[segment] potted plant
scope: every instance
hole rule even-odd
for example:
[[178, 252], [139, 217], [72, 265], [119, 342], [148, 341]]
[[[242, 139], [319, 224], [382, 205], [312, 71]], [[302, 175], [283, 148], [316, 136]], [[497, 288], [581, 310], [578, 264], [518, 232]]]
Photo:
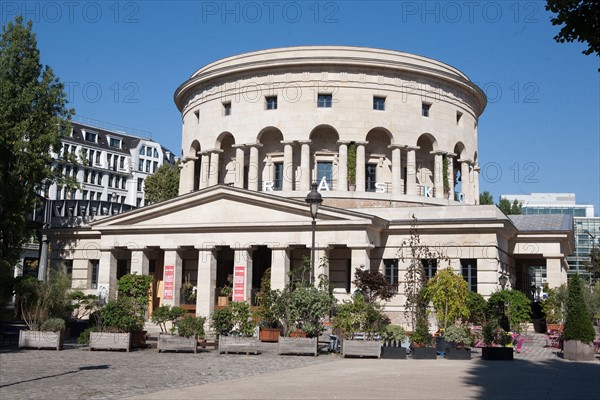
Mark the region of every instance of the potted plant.
[[30, 276], [19, 278], [15, 285], [15, 291], [17, 302], [20, 307], [21, 316], [30, 330], [20, 330], [19, 335], [19, 348], [29, 347], [40, 348], [52, 348], [58, 350], [62, 348], [65, 326], [64, 318], [67, 313], [68, 304], [67, 295], [69, 280], [59, 272], [53, 271], [47, 282], [41, 282]]
[[275, 310], [275, 302], [277, 297], [277, 293], [271, 289], [270, 281], [271, 279], [271, 270], [269, 267], [262, 276], [261, 283], [261, 289], [257, 296], [258, 304], [259, 308], [258, 309], [257, 314], [260, 319], [259, 326], [259, 338], [261, 342], [278, 342], [280, 334], [279, 323]]
[[471, 359], [471, 350], [467, 346], [473, 345], [473, 337], [469, 328], [469, 327], [459, 324], [455, 324], [447, 327], [444, 332], [445, 341], [447, 345], [444, 350], [446, 359], [456, 360]]
[[485, 345], [482, 349], [482, 360], [514, 360], [513, 348], [507, 346], [512, 343], [512, 335], [508, 332], [503, 330], [498, 324], [496, 320], [490, 320], [484, 325], [482, 330], [483, 340]]
[[74, 290], [68, 294], [68, 299], [70, 302], [69, 308], [70, 312], [70, 318], [67, 326], [70, 328], [70, 337], [78, 337], [84, 330], [89, 328], [90, 324], [90, 316], [97, 308], [99, 304], [97, 295], [84, 293], [82, 290]]
[[250, 311], [250, 305], [246, 302], [238, 302], [236, 301], [221, 309], [214, 311], [212, 317], [213, 326], [219, 337], [218, 349], [220, 353], [235, 353], [258, 354], [258, 339], [253, 335], [257, 324]]
[[564, 341], [564, 358], [570, 360], [579, 361], [594, 360], [594, 355], [593, 342], [595, 335], [593, 324], [585, 304], [582, 289], [582, 281], [577, 273], [569, 279], [568, 288], [568, 294], [565, 325], [563, 337]]
[[[192, 351], [197, 354], [198, 342], [199, 339], [204, 339], [204, 325], [207, 319], [199, 316], [185, 315], [185, 310], [179, 307], [175, 307], [163, 306], [165, 309], [159, 311], [159, 316], [157, 320], [164, 320], [168, 318], [172, 321], [171, 334], [164, 332], [160, 332], [157, 348], [159, 353], [162, 351]], [[164, 321], [161, 330], [165, 325]], [[159, 307], [158, 310], [163, 307]]]
[[131, 348], [131, 344], [132, 331], [138, 331], [142, 330], [144, 323], [144, 318], [131, 311], [135, 308], [134, 299], [124, 296], [113, 300], [109, 300], [98, 312], [98, 324], [97, 328], [89, 333], [89, 350], [99, 349], [106, 350], [125, 350], [129, 352]]
[[181, 286], [182, 303], [187, 304], [196, 304], [196, 292], [197, 288], [191, 283], [189, 277], [189, 273], [185, 280]]
[[424, 289], [419, 291], [416, 302], [415, 313], [415, 329], [410, 337], [411, 343], [411, 355], [413, 359], [437, 359], [437, 354], [436, 349], [433, 345], [433, 338], [429, 331], [427, 316], [427, 304], [428, 304]]
[[120, 278], [117, 284], [117, 296], [120, 298], [125, 297], [130, 298], [132, 307], [131, 311], [132, 315], [138, 318], [142, 321], [141, 326], [137, 329], [132, 330], [131, 338], [133, 347], [145, 347], [146, 343], [146, 336], [147, 332], [142, 329], [147, 315], [149, 294], [153, 278], [147, 275], [138, 275], [134, 273], [132, 274], [127, 274]]
[[407, 348], [401, 346], [406, 339], [406, 331], [400, 326], [391, 324], [387, 326], [386, 325], [381, 334], [383, 341], [382, 354], [382, 358], [387, 359], [406, 359], [407, 352]]
[[223, 307], [228, 305], [232, 295], [233, 289], [232, 287], [233, 277], [232, 275], [228, 275], [227, 280], [228, 283], [223, 286], [219, 291], [218, 301], [217, 305]]

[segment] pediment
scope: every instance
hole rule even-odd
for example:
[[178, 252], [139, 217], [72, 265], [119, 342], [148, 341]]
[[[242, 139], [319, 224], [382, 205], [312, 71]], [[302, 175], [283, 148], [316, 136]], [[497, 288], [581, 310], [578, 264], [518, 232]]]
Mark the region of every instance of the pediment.
[[[91, 224], [93, 229], [108, 229], [133, 227], [137, 228], [152, 227], [200, 227], [247, 226], [271, 224], [276, 225], [303, 225], [312, 221], [307, 204], [302, 201], [290, 199], [268, 194], [223, 186], [217, 186], [188, 194], [160, 203], [135, 210], [124, 214], [103, 219]], [[369, 215], [330, 207], [321, 207], [317, 220], [321, 222], [341, 223], [358, 222], [370, 223], [374, 217]]]

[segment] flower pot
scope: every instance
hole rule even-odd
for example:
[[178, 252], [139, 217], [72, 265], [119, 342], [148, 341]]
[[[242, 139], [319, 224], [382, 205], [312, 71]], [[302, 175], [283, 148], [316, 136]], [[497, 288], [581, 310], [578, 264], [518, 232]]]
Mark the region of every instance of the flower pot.
[[197, 339], [194, 337], [185, 337], [177, 335], [173, 335], [160, 333], [158, 338], [158, 342], [157, 347], [159, 353], [163, 351], [173, 351], [177, 352], [182, 351], [191, 351], [197, 354]]
[[127, 333], [96, 332], [90, 332], [89, 346], [89, 350], [125, 350], [129, 353], [131, 346], [131, 332]]
[[380, 358], [381, 354], [381, 348], [382, 344], [381, 341], [375, 340], [376, 341], [360, 340], [351, 340], [346, 339], [342, 341], [341, 354], [342, 352], [343, 357], [373, 357]]
[[432, 347], [413, 347], [415, 348], [411, 348], [411, 355], [412, 359], [418, 359], [433, 360], [437, 359], [437, 353], [436, 348]]
[[584, 343], [580, 341], [576, 340], [565, 340], [563, 346], [563, 350], [564, 358], [569, 360], [576, 361], [587, 361], [594, 360], [594, 351], [592, 343]]
[[226, 354], [233, 353], [258, 354], [258, 340], [253, 337], [227, 336], [220, 336], [218, 345], [219, 353], [224, 353]]
[[280, 330], [277, 328], [273, 328], [261, 327], [259, 333], [259, 338], [261, 342], [278, 342], [279, 340], [280, 334]]
[[407, 358], [407, 354], [406, 350], [408, 350], [404, 347], [384, 346], [382, 348], [381, 358], [386, 359], [405, 359]]
[[513, 348], [509, 347], [482, 347], [482, 360], [513, 360], [514, 358], [513, 352]]
[[290, 333], [290, 337], [300, 337], [304, 338], [306, 337], [306, 333], [304, 331], [300, 330], [296, 330]]
[[317, 345], [317, 338], [295, 337], [280, 337], [278, 347], [278, 354], [311, 355], [318, 356]]
[[354, 192], [356, 189], [356, 185], [354, 184], [348, 184], [348, 190]]
[[471, 358], [471, 350], [468, 348], [457, 348], [453, 346], [450, 346], [445, 349], [445, 358], [451, 360], [470, 360]]
[[227, 296], [219, 296], [218, 299], [218, 306], [227, 306], [229, 304], [229, 300]]
[[31, 331], [21, 330], [19, 333], [19, 349], [24, 348], [39, 348], [37, 349], [49, 348], [57, 350], [61, 349], [63, 345], [63, 332], [41, 331]]

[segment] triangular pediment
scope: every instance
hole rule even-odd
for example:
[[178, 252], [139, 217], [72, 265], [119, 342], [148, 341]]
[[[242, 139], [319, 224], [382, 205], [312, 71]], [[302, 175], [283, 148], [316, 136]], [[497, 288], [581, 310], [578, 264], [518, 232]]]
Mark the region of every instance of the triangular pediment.
[[[138, 228], [151, 227], [172, 228], [244, 226], [248, 227], [267, 224], [278, 225], [303, 225], [312, 221], [307, 204], [303, 201], [290, 199], [270, 194], [223, 186], [216, 186], [188, 194], [163, 202], [97, 221], [91, 224], [93, 230], [114, 229], [132, 227]], [[372, 223], [374, 218], [378, 218], [370, 215], [329, 207], [321, 207], [317, 219], [321, 223]]]

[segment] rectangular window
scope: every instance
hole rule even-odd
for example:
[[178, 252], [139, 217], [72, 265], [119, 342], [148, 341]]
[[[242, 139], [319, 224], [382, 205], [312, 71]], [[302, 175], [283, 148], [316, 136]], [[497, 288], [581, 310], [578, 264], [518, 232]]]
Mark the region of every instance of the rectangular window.
[[113, 184], [114, 176], [109, 174], [108, 177], [108, 185], [109, 187], [113, 187]]
[[122, 156], [120, 158], [120, 169], [125, 170], [125, 158], [126, 157]]
[[95, 259], [96, 260], [90, 260], [90, 288], [92, 289], [96, 289], [98, 288], [99, 266], [99, 260]]
[[100, 165], [101, 163], [101, 153], [102, 152], [98, 151], [96, 153], [95, 161], [96, 165]]
[[151, 147], [147, 147], [146, 150], [146, 156], [151, 157], [152, 155], [152, 149]]
[[427, 280], [431, 279], [436, 274], [437, 270], [437, 266], [438, 260], [436, 259], [421, 259], [421, 263], [425, 272], [425, 276]]
[[141, 198], [137, 198], [136, 202], [136, 206], [139, 207], [143, 206], [142, 205], [142, 200]]
[[90, 175], [90, 182], [88, 183], [95, 184], [97, 175], [95, 171], [92, 171]]
[[154, 148], [153, 151], [153, 156], [156, 158], [160, 157], [159, 156], [158, 152], [156, 148]]
[[376, 110], [381, 110], [381, 111], [385, 110], [385, 97], [378, 97], [374, 96], [373, 99], [373, 109]]
[[87, 190], [83, 190], [83, 199], [86, 200], [88, 199], [88, 192]]
[[109, 146], [112, 147], [117, 148], [121, 148], [121, 140], [116, 138], [110, 138], [109, 141]]
[[467, 282], [470, 291], [477, 292], [477, 259], [461, 259], [462, 276]]
[[318, 98], [317, 105], [320, 108], [331, 108], [332, 106], [332, 94], [318, 94]]
[[228, 116], [231, 115], [231, 102], [224, 102], [223, 105], [223, 110], [224, 116]]
[[138, 171], [143, 171], [144, 164], [144, 160], [142, 159], [140, 159], [138, 163]]
[[153, 162], [153, 167], [152, 172], [155, 173], [158, 168], [158, 162], [156, 161]]
[[429, 117], [430, 115], [430, 110], [431, 104], [427, 103], [422, 103], [422, 116], [425, 117]]
[[384, 259], [384, 273], [387, 280], [395, 289], [397, 292], [398, 288], [398, 259]]
[[145, 172], [149, 173], [150, 172], [150, 168], [151, 162], [148, 160], [146, 160], [146, 167]]
[[86, 141], [96, 143], [97, 138], [97, 134], [95, 133], [86, 131], [85, 134], [85, 139]]
[[267, 97], [266, 98], [266, 109], [269, 110], [273, 110], [277, 109], [277, 96], [269, 96]]
[[102, 193], [101, 192], [97, 192], [96, 195], [96, 200], [99, 201], [101, 200]]
[[[63, 270], [64, 271], [62, 271], [69, 281], [70, 282], [72, 281], [73, 267], [73, 260], [63, 260], [63, 265], [62, 263]], [[69, 287], [71, 286], [70, 284]]]
[[368, 192], [375, 192], [376, 188], [375, 186], [376, 182], [376, 174], [377, 164], [366, 164], [365, 171], [365, 190]]
[[108, 153], [107, 156], [107, 164], [109, 165], [107, 165], [109, 169], [111, 169], [113, 164], [112, 161], [112, 154]]
[[141, 146], [140, 150], [139, 151], [139, 155], [144, 155], [145, 153], [145, 146]]
[[122, 277], [130, 273], [130, 265], [127, 259], [121, 259], [117, 261], [117, 275], [116, 277], [117, 281]]
[[88, 157], [88, 161], [90, 165], [93, 163], [94, 159], [95, 151], [93, 150], [89, 150]]
[[123, 178], [121, 182], [121, 189], [126, 189], [126, 187], [127, 179], [125, 178]]
[[276, 162], [278, 163], [274, 163], [274, 174], [273, 178], [274, 184], [273, 189], [276, 190], [282, 190], [283, 170], [283, 163], [281, 162]]
[[139, 178], [137, 180], [137, 191], [142, 191], [143, 185], [143, 179]]
[[332, 184], [332, 171], [333, 163], [331, 162], [318, 162], [317, 165], [317, 183], [320, 183], [324, 177], [330, 189], [333, 189]]

